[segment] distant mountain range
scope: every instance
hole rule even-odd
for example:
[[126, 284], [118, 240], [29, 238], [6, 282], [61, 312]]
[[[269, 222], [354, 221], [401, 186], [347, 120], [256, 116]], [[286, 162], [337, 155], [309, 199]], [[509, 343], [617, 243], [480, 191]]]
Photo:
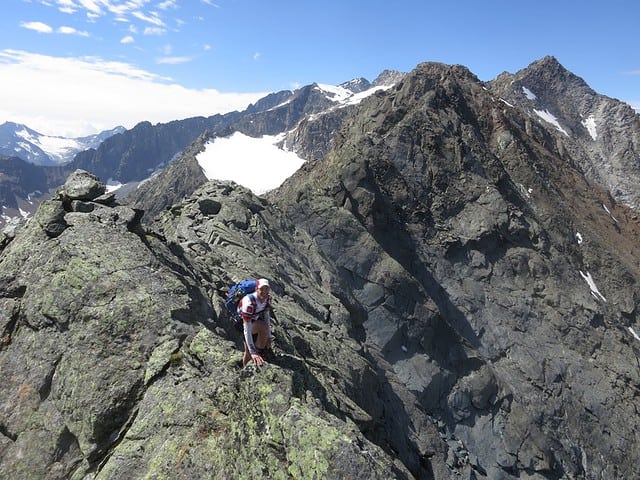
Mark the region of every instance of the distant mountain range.
[[[302, 121], [306, 122], [338, 109], [337, 116], [343, 116], [349, 108], [377, 90], [387, 88], [404, 75], [400, 72], [383, 71], [372, 83], [362, 77], [337, 86], [312, 84], [293, 91], [287, 90], [268, 95], [243, 111], [205, 117], [196, 117], [153, 125], [149, 122], [142, 122], [127, 131], [121, 127], [94, 136], [76, 139], [44, 136], [25, 126], [8, 122], [0, 129], [0, 139], [5, 147], [0, 153], [0, 177], [0, 226], [12, 219], [30, 217], [42, 199], [48, 198], [70, 172], [79, 169], [90, 171], [111, 185], [120, 188], [120, 196], [128, 192], [142, 182], [163, 169], [182, 153], [186, 148], [205, 132], [221, 136], [238, 131], [250, 136], [275, 135], [290, 131]], [[317, 136], [316, 145], [322, 145], [333, 130], [325, 127], [325, 133]], [[301, 151], [301, 156], [318, 155], [326, 151], [324, 147], [317, 152]], [[35, 172], [25, 176], [24, 171]]]
[[[74, 169], [91, 171], [123, 196], [135, 190], [140, 183], [163, 172], [168, 165], [187, 151], [203, 150], [207, 140], [218, 137], [227, 137], [236, 132], [252, 137], [279, 136], [278, 148], [293, 152], [306, 161], [323, 157], [332, 145], [344, 119], [363, 98], [391, 87], [404, 77], [404, 73], [386, 69], [372, 82], [359, 77], [337, 86], [314, 84], [269, 94], [243, 111], [205, 117], [194, 117], [155, 125], [143, 121], [128, 131], [121, 127], [92, 136], [72, 139], [44, 136], [26, 126], [8, 122], [0, 126], [0, 227], [11, 218], [29, 217], [42, 199], [47, 198]], [[524, 109], [528, 114], [528, 125], [541, 124], [576, 140], [565, 147], [589, 177], [606, 187], [616, 199], [632, 207], [640, 206], [640, 194], [636, 187], [640, 180], [635, 153], [640, 150], [639, 116], [629, 105], [596, 93], [581, 79], [567, 70], [553, 57], [547, 57], [514, 74], [506, 73], [485, 84], [506, 107]], [[156, 207], [166, 207], [168, 202], [179, 199], [182, 194], [173, 184], [182, 182], [181, 178], [171, 178], [165, 198]], [[199, 185], [208, 178], [200, 171]], [[188, 148], [199, 139], [198, 146]], [[171, 176], [170, 171], [164, 171], [165, 177]]]
[[83, 137], [71, 138], [59, 136], [52, 136], [44, 135], [24, 125], [11, 122], [5, 122], [0, 127], [0, 155], [9, 156], [15, 156], [34, 164], [44, 166], [58, 166], [70, 162], [78, 152], [98, 147], [102, 141], [118, 133], [125, 131], [124, 127], [120, 126], [96, 134]]

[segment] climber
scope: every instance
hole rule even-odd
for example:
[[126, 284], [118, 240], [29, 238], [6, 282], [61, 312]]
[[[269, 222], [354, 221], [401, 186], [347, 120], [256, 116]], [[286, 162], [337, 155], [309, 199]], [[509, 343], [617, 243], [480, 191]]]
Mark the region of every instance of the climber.
[[271, 331], [271, 319], [270, 312], [271, 306], [270, 287], [267, 279], [258, 279], [255, 292], [244, 296], [240, 302], [238, 308], [242, 316], [244, 336], [244, 343], [243, 366], [246, 366], [251, 360], [258, 366], [264, 365], [265, 357], [272, 355], [271, 347], [273, 338]]

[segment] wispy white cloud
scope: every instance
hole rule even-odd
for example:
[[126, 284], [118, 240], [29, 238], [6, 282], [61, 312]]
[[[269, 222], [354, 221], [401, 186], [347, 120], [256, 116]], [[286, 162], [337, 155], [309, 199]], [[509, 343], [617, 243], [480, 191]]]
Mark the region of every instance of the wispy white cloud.
[[130, 35], [123, 37], [120, 41], [120, 43], [125, 44], [134, 43], [135, 41], [134, 37]]
[[56, 3], [58, 6], [58, 10], [64, 13], [71, 14], [75, 13], [76, 12], [78, 7], [77, 6], [73, 0], [57, 0]]
[[152, 4], [157, 10], [166, 11], [179, 8], [177, 0], [164, 0], [154, 5], [154, 0], [37, 0], [42, 5], [51, 7], [55, 6], [60, 11], [64, 13], [73, 14], [79, 11], [84, 11], [88, 20], [93, 22], [99, 18], [108, 14], [113, 15], [115, 20], [119, 22], [129, 22], [134, 18], [159, 27], [163, 27], [166, 25], [157, 11], [144, 11]]
[[59, 26], [56, 30], [51, 26], [42, 22], [35, 21], [33, 22], [23, 22], [19, 25], [24, 28], [35, 31], [39, 33], [50, 34], [56, 32], [60, 34], [69, 35], [75, 35], [87, 37], [91, 35], [86, 31], [81, 31], [69, 26]]
[[165, 23], [158, 16], [154, 14], [148, 15], [140, 11], [134, 11], [130, 14], [138, 19], [146, 22], [156, 26], [157, 27], [165, 27]]
[[156, 64], [180, 64], [189, 62], [193, 60], [193, 58], [185, 56], [173, 56], [173, 48], [171, 44], [164, 44], [160, 49], [163, 56], [156, 59]]
[[181, 56], [168, 56], [166, 57], [160, 57], [155, 61], [159, 64], [178, 64], [187, 63], [193, 60], [191, 57]]
[[58, 33], [70, 35], [76, 35], [81, 36], [88, 37], [90, 36], [89, 32], [85, 31], [80, 31], [72, 27], [66, 26], [62, 26], [57, 29]]
[[177, 4], [176, 0], [165, 0], [158, 4], [157, 7], [162, 10], [175, 9], [177, 8]]
[[53, 28], [49, 25], [42, 22], [36, 21], [32, 21], [30, 22], [21, 22], [20, 25], [21, 27], [26, 29], [35, 31], [39, 33], [53, 33]]
[[243, 109], [263, 96], [265, 92], [244, 94], [222, 93], [213, 89], [190, 89], [174, 83], [170, 80], [123, 62], [109, 62], [96, 57], [88, 58], [53, 57], [21, 51], [0, 49], [0, 122], [13, 121], [25, 124], [44, 134], [74, 137], [93, 133], [120, 125], [130, 128], [141, 121], [163, 122], [200, 115], [205, 116]]
[[166, 29], [159, 27], [146, 27], [143, 31], [143, 35], [149, 36], [153, 35], [158, 36], [164, 35], [166, 33]]
[[[78, 0], [78, 3], [87, 10], [91, 13], [97, 15], [102, 15], [103, 13], [102, 9], [99, 4], [99, 3], [95, 1], [93, 0]], [[105, 2], [108, 4], [111, 2]], [[102, 0], [100, 3], [103, 3]]]
[[73, 0], [57, 0], [56, 3], [58, 6], [58, 10], [63, 13], [69, 14], [73, 14], [78, 10], [78, 6], [76, 4]]

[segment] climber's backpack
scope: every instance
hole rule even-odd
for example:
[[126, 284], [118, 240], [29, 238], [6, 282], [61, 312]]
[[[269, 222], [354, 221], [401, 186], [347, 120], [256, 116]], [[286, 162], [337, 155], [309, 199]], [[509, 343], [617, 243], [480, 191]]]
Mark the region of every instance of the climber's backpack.
[[255, 292], [258, 280], [246, 279], [235, 284], [230, 287], [226, 297], [225, 304], [234, 322], [242, 324], [241, 318], [237, 310], [239, 301], [246, 295]]

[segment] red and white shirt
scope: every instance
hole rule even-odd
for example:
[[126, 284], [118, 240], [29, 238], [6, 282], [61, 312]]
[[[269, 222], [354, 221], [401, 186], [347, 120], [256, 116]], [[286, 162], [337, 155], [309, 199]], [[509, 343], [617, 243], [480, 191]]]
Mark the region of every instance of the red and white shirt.
[[264, 301], [260, 301], [256, 293], [252, 293], [244, 296], [241, 300], [238, 308], [244, 322], [252, 322], [259, 319], [268, 322], [270, 322], [269, 310], [271, 306], [271, 298], [269, 294]]

